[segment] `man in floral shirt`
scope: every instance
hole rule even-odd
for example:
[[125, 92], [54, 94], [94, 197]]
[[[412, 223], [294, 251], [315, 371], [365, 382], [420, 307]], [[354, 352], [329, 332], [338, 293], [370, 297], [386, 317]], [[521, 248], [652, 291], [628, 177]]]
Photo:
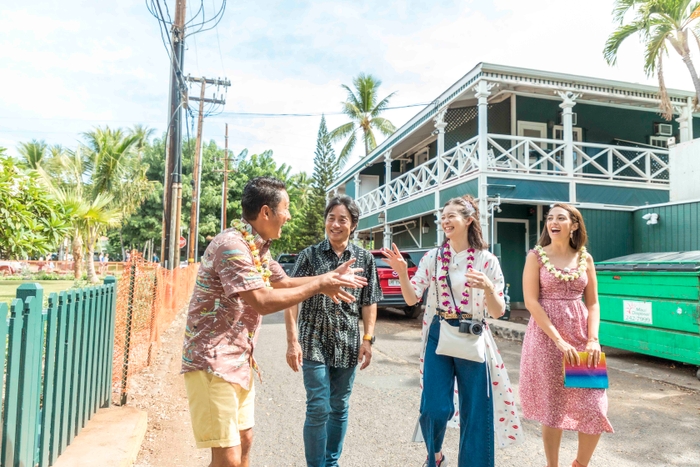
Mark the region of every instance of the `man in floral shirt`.
[[254, 421], [254, 389], [253, 372], [258, 370], [253, 354], [263, 315], [285, 309], [319, 293], [327, 295], [335, 301], [353, 302], [356, 297], [341, 288], [364, 287], [366, 278], [354, 275], [363, 270], [350, 267], [355, 260], [345, 262], [336, 269], [323, 275], [305, 278], [290, 278], [270, 256], [269, 247], [272, 240], [280, 237], [283, 224], [290, 220], [289, 199], [283, 182], [269, 177], [258, 177], [249, 181], [244, 189], [241, 202], [243, 218], [213, 239], [202, 257], [194, 292], [190, 302], [184, 341], [182, 370], [187, 391], [194, 434], [199, 448], [212, 448], [212, 461], [209, 467], [248, 467]]

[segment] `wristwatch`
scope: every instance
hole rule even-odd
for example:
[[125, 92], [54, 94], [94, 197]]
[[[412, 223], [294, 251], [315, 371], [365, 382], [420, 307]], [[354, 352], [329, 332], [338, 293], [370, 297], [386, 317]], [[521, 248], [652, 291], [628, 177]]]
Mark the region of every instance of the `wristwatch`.
[[363, 341], [369, 341], [372, 346], [374, 344], [376, 339], [375, 336], [369, 335], [370, 334], [365, 334], [363, 337]]

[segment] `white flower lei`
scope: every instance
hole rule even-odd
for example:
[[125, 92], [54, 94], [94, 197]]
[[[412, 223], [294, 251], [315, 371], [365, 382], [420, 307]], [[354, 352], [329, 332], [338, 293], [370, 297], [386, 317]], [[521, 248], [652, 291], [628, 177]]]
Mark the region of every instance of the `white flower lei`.
[[562, 281], [572, 281], [579, 278], [586, 270], [588, 254], [586, 248], [582, 247], [579, 251], [580, 256], [578, 268], [569, 273], [565, 267], [565, 272], [561, 272], [552, 265], [543, 247], [538, 244], [535, 249], [541, 258], [544, 266], [549, 272]]
[[266, 287], [271, 288], [270, 277], [272, 273], [269, 268], [269, 261], [267, 256], [263, 262], [260, 257], [260, 252], [255, 243], [255, 236], [250, 233], [246, 225], [241, 220], [234, 220], [231, 225], [241, 233], [244, 239], [250, 248], [256, 270], [261, 274], [264, 283]]

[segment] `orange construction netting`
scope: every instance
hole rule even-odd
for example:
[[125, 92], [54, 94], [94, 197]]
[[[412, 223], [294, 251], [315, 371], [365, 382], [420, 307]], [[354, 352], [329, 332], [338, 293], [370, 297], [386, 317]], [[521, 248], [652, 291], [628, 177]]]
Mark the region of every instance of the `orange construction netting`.
[[199, 264], [191, 264], [187, 267], [170, 270], [163, 268], [157, 263], [145, 262], [139, 253], [134, 252], [117, 282], [117, 301], [113, 363], [113, 396], [120, 405], [125, 405], [131, 376], [149, 366], [155, 357], [160, 343], [160, 335], [170, 326], [176, 315], [188, 305], [194, 287]]

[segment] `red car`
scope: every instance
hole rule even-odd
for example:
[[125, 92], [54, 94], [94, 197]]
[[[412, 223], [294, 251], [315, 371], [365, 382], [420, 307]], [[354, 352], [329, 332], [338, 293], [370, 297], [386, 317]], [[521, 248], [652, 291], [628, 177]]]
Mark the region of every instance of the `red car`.
[[[412, 306], [407, 305], [402, 295], [398, 274], [394, 272], [386, 261], [380, 250], [371, 251], [374, 256], [381, 288], [383, 293], [383, 299], [378, 304], [379, 307], [401, 307], [406, 315], [411, 318], [418, 318], [422, 313], [422, 301]], [[417, 267], [408, 254], [402, 252], [402, 255], [406, 261], [408, 266], [408, 274], [410, 279], [416, 273]]]

